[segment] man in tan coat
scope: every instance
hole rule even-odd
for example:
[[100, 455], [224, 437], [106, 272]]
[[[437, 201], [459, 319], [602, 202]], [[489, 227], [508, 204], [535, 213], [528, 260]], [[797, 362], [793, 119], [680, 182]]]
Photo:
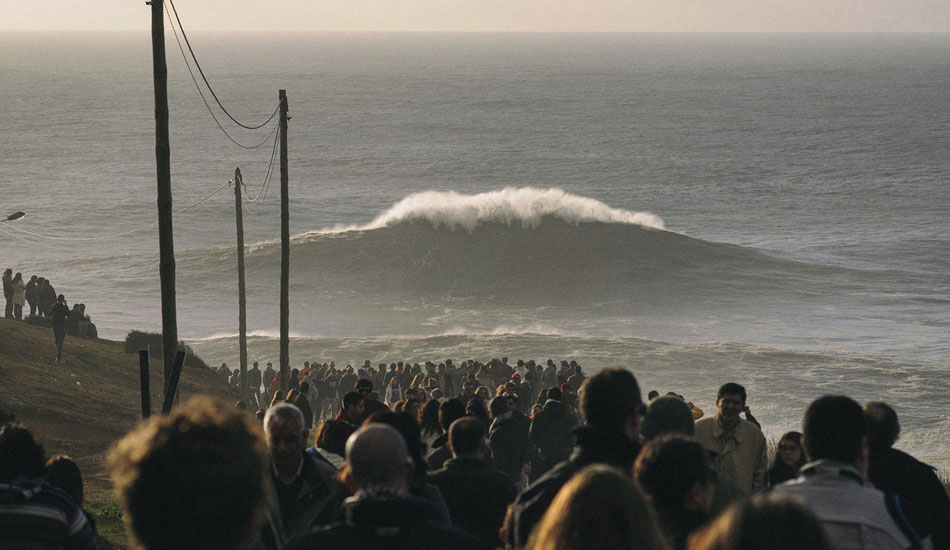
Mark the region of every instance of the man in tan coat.
[[758, 426], [738, 416], [745, 410], [746, 392], [743, 386], [735, 383], [726, 383], [719, 389], [716, 402], [717, 415], [697, 421], [695, 425], [695, 435], [705, 448], [715, 453], [715, 467], [718, 474], [732, 479], [748, 496], [764, 485], [766, 477], [767, 463], [767, 447], [765, 438]]

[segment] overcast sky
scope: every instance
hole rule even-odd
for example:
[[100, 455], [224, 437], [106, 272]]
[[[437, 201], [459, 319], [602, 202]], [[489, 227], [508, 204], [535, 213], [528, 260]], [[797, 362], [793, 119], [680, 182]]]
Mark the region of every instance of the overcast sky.
[[[176, 6], [187, 30], [300, 31], [602, 31], [701, 32], [950, 32], [950, 0], [177, 0]], [[0, 29], [35, 30], [149, 30], [150, 10], [143, 0], [0, 0]]]

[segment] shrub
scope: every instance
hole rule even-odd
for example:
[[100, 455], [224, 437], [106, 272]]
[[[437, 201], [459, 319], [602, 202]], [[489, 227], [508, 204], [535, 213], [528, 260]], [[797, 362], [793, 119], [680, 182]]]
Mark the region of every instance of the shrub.
[[36, 315], [32, 315], [30, 316], [26, 316], [23, 320], [28, 324], [48, 328], [52, 328], [52, 324], [51, 318], [47, 316], [43, 317]]
[[[151, 357], [155, 358], [159, 360], [163, 360], [163, 346], [161, 333], [152, 333], [135, 330], [130, 330], [126, 337], [124, 344], [124, 348], [127, 353], [136, 353], [142, 349], [148, 349]], [[210, 367], [201, 359], [197, 356], [189, 346], [185, 345], [183, 341], [179, 341], [177, 350], [186, 352], [186, 365], [210, 369]]]

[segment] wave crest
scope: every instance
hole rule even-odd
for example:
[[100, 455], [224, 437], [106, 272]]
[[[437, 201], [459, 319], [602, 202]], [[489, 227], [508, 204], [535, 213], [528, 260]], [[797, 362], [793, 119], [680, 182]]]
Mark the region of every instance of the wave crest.
[[411, 194], [400, 200], [368, 224], [360, 226], [336, 227], [319, 233], [325, 234], [356, 230], [369, 230], [395, 226], [402, 223], [426, 221], [437, 227], [460, 228], [470, 232], [483, 223], [519, 224], [525, 228], [537, 228], [544, 218], [555, 217], [570, 223], [595, 222], [627, 224], [661, 230], [665, 230], [664, 221], [659, 217], [649, 212], [637, 212], [611, 207], [598, 200], [569, 193], [559, 188], [508, 187], [500, 190], [469, 195], [453, 191], [429, 191]]

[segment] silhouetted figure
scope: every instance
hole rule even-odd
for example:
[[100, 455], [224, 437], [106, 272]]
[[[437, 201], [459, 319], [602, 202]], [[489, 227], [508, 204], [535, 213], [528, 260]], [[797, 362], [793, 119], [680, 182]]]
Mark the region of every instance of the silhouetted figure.
[[57, 298], [57, 300], [50, 310], [50, 315], [52, 322], [52, 329], [56, 346], [56, 363], [60, 364], [64, 364], [63, 353], [63, 348], [66, 335], [66, 327], [67, 321], [70, 315], [70, 311], [66, 302], [64, 295], [60, 294]]
[[0, 548], [61, 548], [69, 550], [92, 550], [96, 549], [95, 534], [91, 525], [77, 504], [63, 491], [44, 480], [44, 451], [27, 429], [18, 425], [7, 425], [0, 428]]

